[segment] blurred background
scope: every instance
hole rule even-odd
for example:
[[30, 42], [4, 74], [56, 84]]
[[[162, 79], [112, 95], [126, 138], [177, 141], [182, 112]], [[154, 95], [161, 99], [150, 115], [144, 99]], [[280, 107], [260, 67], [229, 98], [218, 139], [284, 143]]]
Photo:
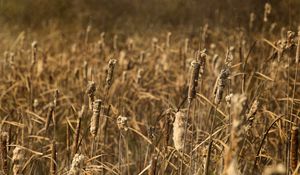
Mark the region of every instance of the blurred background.
[[[299, 19], [300, 0], [272, 0], [268, 1], [262, 0], [0, 0], [0, 24], [11, 27], [35, 30], [46, 28], [54, 25], [61, 28], [71, 28], [73, 29], [85, 27], [89, 24], [100, 30], [120, 30], [128, 32], [132, 31], [155, 30], [159, 27], [160, 29], [173, 30], [184, 27], [197, 27], [207, 23], [211, 25], [239, 27], [247, 25], [251, 11], [255, 13], [258, 21], [262, 21], [264, 8], [264, 3], [269, 2], [272, 6], [271, 21], [275, 22], [282, 25], [295, 26], [299, 26]], [[257, 26], [262, 24], [257, 22]]]

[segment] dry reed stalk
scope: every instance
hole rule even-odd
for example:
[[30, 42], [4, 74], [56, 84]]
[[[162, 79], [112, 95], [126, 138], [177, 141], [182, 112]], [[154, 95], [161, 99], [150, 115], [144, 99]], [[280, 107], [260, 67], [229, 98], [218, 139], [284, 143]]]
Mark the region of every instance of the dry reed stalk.
[[299, 62], [300, 56], [300, 31], [298, 31], [298, 40], [297, 45], [296, 58], [296, 64], [300, 63]]
[[92, 134], [93, 138], [96, 138], [98, 129], [99, 127], [99, 123], [100, 113], [102, 102], [100, 99], [98, 99], [94, 101], [93, 108], [93, 114], [91, 120], [90, 133]]
[[71, 167], [68, 173], [68, 175], [80, 175], [82, 171], [82, 169], [84, 166], [84, 164], [85, 156], [81, 154], [75, 154], [72, 161]]
[[57, 153], [55, 140], [53, 140], [51, 144], [51, 153], [50, 168], [50, 174], [52, 175], [56, 175], [57, 173]]
[[77, 123], [75, 131], [75, 133], [73, 147], [72, 155], [75, 155], [77, 153], [79, 140], [80, 134], [81, 125], [83, 116], [85, 112], [85, 106], [83, 105], [81, 110], [78, 114]]
[[157, 175], [157, 165], [158, 157], [153, 153], [151, 157], [151, 165], [148, 172], [148, 175]]
[[298, 138], [298, 127], [294, 126], [293, 126], [291, 132], [291, 138], [290, 143], [291, 141], [290, 150], [290, 166], [293, 172], [297, 167], [298, 163], [298, 151], [299, 147]]
[[50, 123], [53, 117], [54, 111], [54, 107], [55, 107], [53, 103], [51, 102], [49, 106], [49, 107], [46, 120], [45, 127], [45, 131], [47, 134], [50, 124]]
[[246, 119], [248, 123], [249, 126], [251, 127], [253, 123], [254, 119], [259, 107], [259, 103], [260, 104], [258, 100], [255, 100], [252, 104], [250, 109], [248, 113], [246, 115]]
[[15, 147], [15, 149], [13, 151], [12, 161], [13, 165], [13, 174], [16, 175], [22, 175], [23, 173], [22, 171], [24, 162], [25, 160], [25, 155], [24, 150], [19, 147]]
[[184, 113], [180, 111], [178, 111], [175, 115], [175, 120], [173, 124], [173, 138], [174, 146], [176, 150], [181, 151], [183, 150], [184, 146], [185, 125], [186, 117]]
[[8, 160], [7, 145], [8, 133], [4, 132], [2, 132], [1, 135], [1, 140], [0, 149], [1, 153], [0, 151], [1, 159], [1, 170], [4, 174], [8, 174], [9, 170], [8, 164]]
[[95, 96], [96, 86], [95, 82], [94, 81], [90, 81], [88, 84], [88, 86], [86, 92], [89, 98], [89, 109], [92, 110], [93, 110], [93, 104]]

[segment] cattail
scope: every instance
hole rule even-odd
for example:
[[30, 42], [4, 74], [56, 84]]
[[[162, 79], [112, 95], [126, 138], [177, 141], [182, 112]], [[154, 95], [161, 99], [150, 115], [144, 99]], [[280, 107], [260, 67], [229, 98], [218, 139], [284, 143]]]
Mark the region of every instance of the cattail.
[[114, 35], [113, 40], [113, 47], [114, 51], [117, 51], [118, 49], [118, 35]]
[[116, 65], [116, 60], [114, 59], [110, 59], [108, 65], [107, 73], [106, 78], [106, 88], [109, 89], [111, 87], [113, 78], [115, 63]]
[[32, 42], [31, 46], [32, 58], [31, 57], [32, 60], [32, 64], [35, 64], [37, 59], [37, 53], [38, 45], [37, 41], [33, 41], [35, 42]]
[[152, 51], [153, 53], [157, 53], [158, 47], [158, 40], [155, 36], [153, 39], [152, 37]]
[[291, 139], [290, 143], [291, 141], [290, 156], [290, 162], [291, 168], [293, 171], [297, 168], [298, 162], [298, 151], [299, 147], [298, 140], [298, 127], [294, 126], [293, 125], [291, 132]]
[[296, 64], [299, 63], [300, 55], [300, 31], [298, 31], [298, 41], [297, 45], [296, 58]]
[[220, 102], [221, 102], [225, 88], [227, 80], [230, 74], [230, 72], [228, 68], [226, 67], [223, 69], [222, 69], [220, 74], [218, 80], [217, 86], [214, 95], [215, 93], [215, 99], [214, 101], [217, 106]]
[[129, 51], [132, 51], [133, 50], [133, 46], [134, 44], [133, 39], [129, 38], [128, 41], [127, 45], [128, 44], [127, 46]]
[[167, 33], [166, 42], [166, 48], [169, 49], [170, 47], [170, 40], [172, 33], [170, 32]]
[[127, 124], [128, 118], [123, 116], [119, 116], [117, 119], [117, 125], [120, 130], [122, 130], [127, 131], [128, 129], [128, 125]]
[[180, 111], [175, 114], [175, 120], [173, 124], [173, 138], [174, 146], [176, 149], [177, 150], [183, 150], [184, 146], [185, 124], [185, 119], [186, 117], [184, 113]]
[[84, 61], [83, 66], [83, 78], [86, 82], [88, 78], [88, 65], [87, 61]]
[[206, 56], [207, 56], [205, 52], [205, 50], [204, 50], [202, 51], [201, 51], [200, 55], [200, 59], [199, 63], [200, 65], [199, 76], [199, 80], [203, 79], [201, 80], [203, 80], [204, 73], [206, 61]]
[[25, 155], [24, 150], [20, 149], [22, 148], [16, 147], [13, 151], [12, 161], [13, 165], [13, 174], [16, 175], [22, 175], [23, 164], [25, 160]]
[[246, 119], [248, 123], [249, 126], [251, 126], [254, 120], [256, 114], [258, 110], [259, 105], [259, 101], [257, 100], [255, 100], [251, 106], [251, 107], [249, 111], [246, 115]]
[[75, 155], [76, 154], [78, 149], [78, 145], [80, 133], [82, 119], [85, 112], [85, 106], [83, 105], [81, 110], [78, 114], [77, 123], [75, 131], [75, 134], [73, 146], [73, 155]]
[[145, 57], [145, 53], [146, 52], [142, 51], [141, 50], [139, 60], [140, 64], [143, 64], [144, 62]]
[[189, 84], [188, 97], [188, 98], [191, 103], [191, 100], [195, 97], [196, 93], [196, 87], [198, 86], [198, 82], [200, 66], [199, 62], [195, 61], [192, 61], [191, 66], [192, 71], [191, 72]]
[[88, 86], [86, 92], [89, 98], [89, 108], [91, 111], [93, 107], [94, 97], [95, 97], [96, 85], [94, 81], [90, 81], [88, 84]]
[[52, 141], [51, 146], [51, 158], [50, 162], [51, 160], [50, 167], [50, 174], [52, 175], [56, 175], [57, 171], [57, 158], [56, 153], [57, 155], [56, 145], [55, 141]]
[[144, 71], [141, 67], [140, 69], [138, 69], [136, 80], [136, 83], [141, 85], [142, 83], [142, 75]]
[[8, 133], [4, 132], [2, 133], [1, 134], [1, 143], [0, 147], [2, 148], [0, 148], [1, 154], [1, 169], [4, 174], [8, 174], [8, 169], [9, 171], [8, 164], [7, 143]]
[[189, 44], [189, 40], [187, 37], [184, 41], [184, 54], [186, 55], [188, 52]]
[[84, 164], [85, 156], [81, 154], [75, 154], [73, 159], [72, 162], [71, 167], [68, 173], [68, 175], [80, 175], [83, 167], [84, 167]]
[[100, 35], [101, 40], [100, 38], [101, 44], [100, 45], [102, 48], [103, 50], [105, 47], [105, 32], [102, 32]]
[[15, 53], [14, 52], [10, 52], [9, 57], [9, 61], [8, 59], [9, 65], [13, 67], [15, 64], [14, 63], [15, 57]]
[[253, 28], [256, 17], [255, 13], [251, 12], [253, 13], [250, 13], [250, 15], [249, 26], [250, 30], [252, 30], [252, 28]]
[[57, 107], [58, 103], [57, 105], [58, 99], [59, 91], [56, 89], [54, 93], [54, 98], [53, 102], [54, 108]]
[[97, 100], [95, 100], [93, 104], [93, 114], [91, 119], [91, 123], [90, 130], [91, 133], [94, 138], [96, 137], [99, 126], [99, 123], [100, 113], [102, 101], [99, 99]]
[[270, 4], [268, 3], [266, 3], [264, 9], [264, 22], [267, 22], [268, 20], [268, 16], [271, 12], [271, 8], [272, 9]]
[[91, 24], [90, 26], [89, 24], [86, 29], [86, 33], [85, 44], [88, 44], [89, 38], [89, 34], [92, 28]]
[[123, 71], [122, 76], [122, 81], [124, 84], [127, 80], [127, 71]]

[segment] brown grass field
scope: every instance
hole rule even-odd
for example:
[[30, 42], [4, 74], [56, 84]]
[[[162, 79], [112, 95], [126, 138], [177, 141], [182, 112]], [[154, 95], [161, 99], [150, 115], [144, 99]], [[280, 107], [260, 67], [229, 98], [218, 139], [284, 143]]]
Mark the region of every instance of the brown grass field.
[[[260, 2], [254, 3], [230, 0], [219, 3], [207, 5], [208, 9], [200, 5], [208, 1], [175, 1], [163, 0], [152, 6], [150, 2], [128, 1], [82, 1], [36, 1], [21, 2], [2, 0], [0, 4], [0, 53], [0, 174], [25, 175], [145, 175], [257, 175], [298, 175], [300, 171], [299, 154], [300, 86], [299, 70], [300, 48], [300, 27], [299, 14], [300, 4], [297, 0]], [[214, 5], [218, 10], [211, 12]], [[201, 8], [202, 12], [197, 13], [197, 8]], [[225, 3], [233, 4], [233, 9]], [[153, 18], [146, 16], [149, 12]]]

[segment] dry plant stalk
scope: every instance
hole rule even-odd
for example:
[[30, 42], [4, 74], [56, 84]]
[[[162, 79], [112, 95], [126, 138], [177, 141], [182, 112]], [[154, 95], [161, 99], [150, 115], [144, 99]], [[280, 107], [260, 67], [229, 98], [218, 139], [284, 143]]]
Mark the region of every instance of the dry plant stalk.
[[93, 108], [93, 114], [91, 120], [90, 132], [94, 138], [96, 138], [98, 129], [99, 127], [99, 123], [100, 113], [102, 101], [99, 99], [98, 99], [94, 101]]
[[298, 127], [294, 126], [292, 128], [291, 134], [291, 138], [290, 143], [291, 141], [290, 156], [290, 166], [293, 171], [297, 168], [298, 162], [298, 151], [299, 147], [298, 138]]
[[178, 111], [175, 115], [175, 120], [173, 124], [173, 140], [175, 149], [179, 151], [183, 150], [184, 146], [185, 124], [186, 117], [184, 113], [180, 111]]
[[84, 164], [85, 156], [81, 154], [75, 154], [73, 159], [72, 162], [71, 167], [68, 173], [68, 175], [80, 175], [82, 171], [82, 169], [84, 166]]
[[7, 143], [8, 133], [4, 132], [2, 133], [1, 134], [1, 143], [0, 147], [2, 148], [0, 148], [1, 154], [1, 170], [0, 172], [3, 172], [4, 174], [8, 174], [9, 170], [8, 163], [7, 145]]
[[299, 62], [300, 56], [300, 31], [298, 31], [298, 41], [297, 45], [296, 58], [296, 64], [300, 63]]
[[55, 106], [54, 105], [53, 103], [50, 103], [47, 115], [45, 126], [45, 131], [47, 134], [50, 124], [50, 123], [53, 117], [54, 111]]
[[56, 175], [57, 173], [57, 158], [56, 153], [57, 155], [56, 145], [55, 141], [52, 141], [51, 146], [51, 153], [50, 168], [50, 174], [52, 175]]
[[71, 155], [75, 155], [77, 153], [79, 140], [80, 134], [81, 124], [83, 116], [85, 112], [85, 106], [83, 105], [81, 110], [78, 114], [77, 123], [75, 131], [75, 133], [73, 147], [73, 152], [72, 152], [73, 154]]

